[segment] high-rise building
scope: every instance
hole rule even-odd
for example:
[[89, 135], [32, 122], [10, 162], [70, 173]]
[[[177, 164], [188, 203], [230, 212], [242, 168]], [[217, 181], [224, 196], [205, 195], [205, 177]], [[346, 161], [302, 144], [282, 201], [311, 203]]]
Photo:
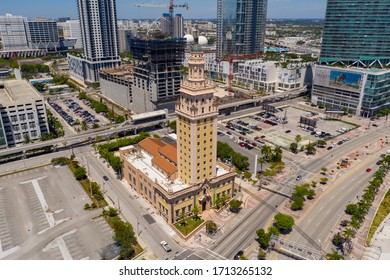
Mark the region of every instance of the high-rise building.
[[57, 49], [59, 39], [57, 22], [51, 19], [41, 18], [35, 18], [37, 19], [27, 21], [27, 31], [28, 41], [30, 48], [35, 49]]
[[132, 90], [133, 94], [133, 104], [136, 112], [140, 113], [162, 109], [168, 109], [173, 113], [176, 99], [180, 93], [180, 86], [182, 75], [182, 64], [184, 60], [184, 55], [186, 42], [185, 39], [174, 38], [161, 40], [153, 39], [135, 39], [131, 40], [131, 52], [133, 56], [132, 60], [134, 81]]
[[266, 26], [267, 0], [217, 0], [217, 58], [220, 59], [230, 55], [242, 55], [263, 52]]
[[181, 160], [178, 163], [178, 175], [181, 180], [189, 185], [197, 184], [208, 178], [212, 178], [216, 176], [217, 127], [218, 108], [214, 99], [215, 86], [210, 81], [205, 79], [204, 67], [205, 63], [202, 51], [195, 51], [191, 53], [189, 61], [189, 71], [188, 78], [182, 83], [180, 91], [181, 93], [176, 106], [178, 139], [178, 156]]
[[321, 64], [330, 64], [336, 62], [340, 62], [344, 64], [369, 65], [377, 61], [379, 65], [389, 64], [390, 60], [390, 0], [384, 0], [371, 1], [363, 0], [350, 0], [346, 1], [334, 0], [328, 0], [327, 5], [320, 60]]
[[176, 15], [173, 19], [173, 37], [178, 38], [182, 38], [184, 35], [184, 20], [181, 14], [176, 14]]
[[78, 0], [78, 9], [82, 35], [83, 40], [84, 56], [81, 58], [74, 56], [68, 54], [69, 66], [71, 76], [79, 80], [83, 83], [95, 83], [99, 81], [99, 70], [102, 68], [108, 68], [115, 67], [120, 65], [120, 61], [118, 45], [117, 20], [116, 11], [116, 0]]
[[5, 16], [0, 16], [0, 35], [2, 39], [3, 49], [6, 50], [21, 50], [28, 49], [28, 43], [25, 22], [26, 24], [27, 18], [20, 16], [14, 16], [10, 14], [6, 14]]
[[172, 140], [164, 142], [165, 139], [148, 138], [140, 142], [139, 145], [120, 148], [120, 156], [123, 163], [123, 170], [124, 178], [131, 188], [138, 192], [140, 196], [144, 197], [169, 224], [173, 224], [179, 221], [182, 214], [189, 216], [193, 215], [193, 210], [196, 206], [201, 212], [218, 206], [221, 199], [226, 200], [233, 198], [234, 192], [234, 181], [236, 173], [227, 166], [217, 160], [216, 154], [217, 134], [217, 123], [218, 109], [214, 97], [215, 88], [209, 80], [205, 79], [203, 54], [199, 49], [190, 54], [188, 79], [184, 81], [180, 90], [181, 94], [176, 105], [176, 112], [178, 116], [177, 127], [177, 143], [173, 144]]
[[126, 29], [119, 29], [118, 32], [119, 50], [119, 52], [125, 52], [130, 50], [130, 42], [132, 35], [132, 30]]
[[83, 48], [83, 44], [82, 39], [80, 21], [78, 20], [67, 20], [67, 21], [60, 24], [63, 26], [64, 38], [68, 39], [73, 38], [77, 40], [75, 46], [76, 49], [81, 49]]

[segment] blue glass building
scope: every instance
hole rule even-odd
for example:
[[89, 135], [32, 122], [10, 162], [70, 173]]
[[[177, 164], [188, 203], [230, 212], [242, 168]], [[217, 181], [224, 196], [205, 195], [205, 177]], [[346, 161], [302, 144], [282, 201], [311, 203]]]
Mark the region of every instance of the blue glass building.
[[320, 64], [331, 64], [336, 62], [340, 62], [347, 65], [366, 66], [374, 65], [379, 66], [389, 65], [390, 59], [390, 0], [328, 0], [325, 19], [325, 25], [320, 60]]
[[264, 43], [266, 24], [267, 0], [217, 0], [217, 58], [220, 59], [228, 57], [230, 55], [240, 55], [251, 54], [261, 52], [264, 50]]

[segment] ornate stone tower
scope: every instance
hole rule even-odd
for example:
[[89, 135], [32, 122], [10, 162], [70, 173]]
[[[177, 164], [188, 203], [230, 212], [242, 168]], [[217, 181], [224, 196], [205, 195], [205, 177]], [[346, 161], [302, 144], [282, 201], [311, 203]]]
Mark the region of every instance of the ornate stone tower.
[[217, 121], [218, 111], [214, 98], [215, 87], [210, 80], [205, 78], [204, 69], [204, 54], [201, 50], [196, 50], [191, 53], [189, 61], [189, 71], [188, 78], [181, 84], [180, 95], [176, 105], [177, 122], [178, 150], [178, 171], [179, 177], [185, 184], [192, 185], [202, 182], [206, 179], [212, 178], [216, 176]]

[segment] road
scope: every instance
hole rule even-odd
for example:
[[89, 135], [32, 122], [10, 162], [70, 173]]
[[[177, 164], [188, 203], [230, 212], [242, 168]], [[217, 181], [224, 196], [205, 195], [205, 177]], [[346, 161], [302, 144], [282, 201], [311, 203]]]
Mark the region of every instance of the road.
[[[182, 249], [171, 237], [167, 232], [168, 226], [165, 228], [161, 228], [159, 223], [155, 221], [150, 215], [154, 212], [154, 208], [144, 202], [139, 196], [129, 192], [120, 181], [117, 180], [116, 177], [111, 168], [108, 168], [106, 164], [93, 153], [87, 153], [81, 157], [81, 163], [84, 163], [88, 168], [89, 166], [90, 177], [104, 187], [103, 191], [105, 191], [106, 200], [111, 203], [115, 207], [120, 209], [121, 213], [125, 220], [132, 224], [135, 232], [141, 234], [139, 235], [142, 239], [141, 245], [149, 247], [158, 259], [172, 258], [177, 253], [181, 251]], [[159, 243], [163, 240], [167, 241], [172, 248], [171, 253], [166, 253]], [[110, 179], [105, 182], [102, 177], [104, 174]]]
[[[224, 232], [224, 234], [210, 249], [231, 260], [238, 251], [249, 247], [256, 239], [255, 230], [268, 226], [269, 221], [276, 212], [275, 205], [281, 205], [285, 198], [275, 194], [270, 195], [242, 217], [240, 221]], [[347, 154], [358, 149], [365, 144], [375, 139], [389, 135], [388, 127], [381, 127], [371, 131], [371, 133], [365, 134], [346, 143], [336, 148], [330, 153], [320, 158], [305, 161], [297, 164], [298, 169], [287, 182], [287, 184], [294, 184], [296, 175], [303, 174], [305, 179], [314, 173], [318, 173], [322, 167], [326, 166]], [[324, 218], [322, 223], [329, 223], [329, 217], [338, 217], [347, 202], [355, 197], [367, 183], [372, 173], [366, 174], [363, 172], [360, 177], [356, 176], [352, 176], [351, 180], [360, 180], [359, 186], [353, 189], [349, 189], [342, 198], [336, 205], [330, 208], [326, 219]], [[377, 159], [374, 155], [374, 159], [359, 165], [359, 171], [364, 170], [366, 165], [374, 166]], [[332, 188], [327, 195], [332, 198], [334, 189], [339, 191], [342, 189]], [[316, 232], [309, 232], [305, 238], [310, 240], [312, 234], [316, 235]], [[328, 201], [323, 204], [328, 205], [333, 203], [333, 201]], [[356, 184], [356, 182], [347, 180], [347, 183]], [[319, 226], [325, 228], [326, 224]], [[326, 230], [323, 230], [323, 234], [326, 234]], [[321, 208], [320, 205], [315, 207]], [[310, 223], [306, 226], [310, 227]], [[331, 231], [328, 230], [327, 235]], [[318, 238], [323, 238], [322, 235]], [[319, 246], [319, 241], [316, 245]]]
[[[363, 190], [367, 185], [378, 167], [375, 163], [377, 162], [380, 154], [389, 148], [384, 148], [380, 151], [370, 156], [347, 172], [347, 173], [336, 181], [324, 195], [320, 197], [313, 207], [300, 218], [293, 230], [288, 237], [289, 240], [304, 246], [312, 248], [319, 251], [324, 248], [325, 243], [332, 231], [337, 225], [344, 211], [346, 205], [356, 200], [356, 196], [361, 194]], [[365, 172], [368, 167], [372, 168], [372, 172]]]

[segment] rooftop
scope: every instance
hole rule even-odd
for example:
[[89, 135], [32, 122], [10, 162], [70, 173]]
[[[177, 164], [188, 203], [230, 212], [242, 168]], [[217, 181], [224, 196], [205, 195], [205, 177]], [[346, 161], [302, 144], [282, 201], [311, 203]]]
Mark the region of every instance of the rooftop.
[[176, 164], [177, 164], [177, 145], [175, 144], [167, 144], [159, 150], [160, 154], [164, 156]]
[[0, 104], [3, 106], [7, 106], [19, 103], [26, 103], [30, 101], [42, 99], [44, 98], [36, 91], [34, 87], [24, 80], [8, 80], [0, 83]]
[[128, 67], [122, 66], [121, 67], [115, 68], [104, 68], [100, 70], [100, 73], [104, 74], [108, 74], [120, 76], [127, 77], [131, 76], [133, 71], [132, 67]]
[[149, 138], [142, 140], [139, 144], [139, 146], [150, 154], [154, 156], [157, 156], [160, 148], [164, 147], [165, 145], [161, 140], [154, 138]]

